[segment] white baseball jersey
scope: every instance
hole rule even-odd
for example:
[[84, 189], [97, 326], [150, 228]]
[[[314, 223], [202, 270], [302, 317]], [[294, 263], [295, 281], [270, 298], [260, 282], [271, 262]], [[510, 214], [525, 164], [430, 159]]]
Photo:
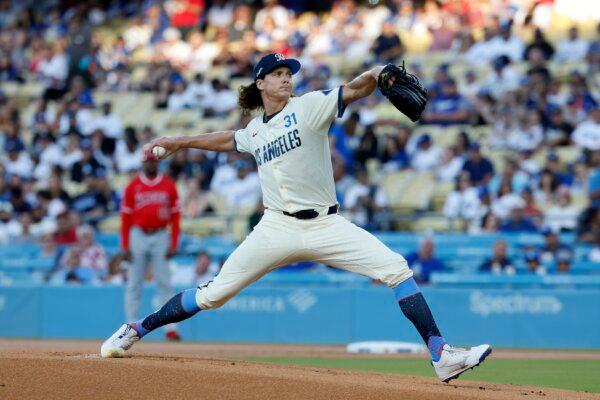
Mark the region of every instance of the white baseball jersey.
[[273, 210], [286, 211], [291, 213], [306, 209], [324, 208], [337, 204], [328, 137], [329, 128], [335, 118], [343, 115], [342, 86], [335, 89], [311, 92], [299, 97], [291, 97], [286, 106], [266, 122], [263, 116], [255, 117], [246, 127], [235, 132], [236, 151], [252, 153], [257, 163], [265, 208]]
[[236, 250], [230, 255], [213, 281], [200, 286], [196, 294], [196, 304], [205, 310], [219, 307], [248, 285], [279, 266], [298, 261], [313, 261], [364, 275], [393, 287], [411, 277], [412, 273], [403, 257], [392, 251], [374, 236], [337, 214], [322, 213], [314, 219], [303, 220], [284, 215], [281, 211], [294, 212], [307, 209], [323, 210], [336, 203], [336, 199], [328, 137], [328, 130], [335, 117], [343, 114], [342, 93], [343, 87], [332, 90], [311, 92], [300, 97], [292, 97], [282, 110], [265, 122], [263, 116], [253, 119], [246, 128], [236, 131], [234, 135], [236, 150], [251, 153], [257, 162], [266, 210], [261, 220]]

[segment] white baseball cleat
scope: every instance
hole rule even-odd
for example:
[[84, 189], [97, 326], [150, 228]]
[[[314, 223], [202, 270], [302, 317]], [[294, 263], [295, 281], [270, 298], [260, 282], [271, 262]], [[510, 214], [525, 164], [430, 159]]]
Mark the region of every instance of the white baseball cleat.
[[123, 324], [115, 333], [102, 344], [101, 349], [101, 356], [105, 358], [119, 358], [124, 356], [125, 351], [132, 347], [135, 342], [141, 340], [136, 330], [132, 328], [130, 324]]
[[457, 378], [464, 372], [477, 366], [484, 361], [487, 356], [492, 352], [491, 346], [487, 344], [481, 345], [467, 349], [455, 347], [445, 344], [442, 351], [441, 356], [438, 362], [431, 361], [436, 373], [440, 380], [446, 383], [453, 379]]

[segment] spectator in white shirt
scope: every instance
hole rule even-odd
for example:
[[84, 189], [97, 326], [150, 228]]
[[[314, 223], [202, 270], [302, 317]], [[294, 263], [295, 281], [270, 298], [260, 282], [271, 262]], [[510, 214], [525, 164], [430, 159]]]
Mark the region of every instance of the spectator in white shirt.
[[68, 75], [68, 59], [63, 46], [60, 41], [55, 44], [53, 49], [46, 49], [44, 59], [39, 63], [38, 70], [39, 73], [46, 86], [52, 88], [62, 88]]
[[174, 91], [169, 95], [167, 103], [167, 109], [172, 112], [176, 112], [193, 106], [193, 102], [190, 98], [190, 94], [185, 91], [185, 84], [181, 81], [179, 81], [174, 84]]
[[348, 211], [350, 220], [354, 223], [365, 228], [375, 228], [373, 224], [377, 224], [379, 220], [379, 214], [383, 213], [388, 205], [388, 200], [385, 191], [380, 187], [373, 185], [369, 182], [368, 174], [366, 170], [362, 169], [357, 172], [357, 179], [353, 184], [349, 186], [344, 195], [344, 208]]
[[159, 59], [164, 59], [170, 63], [174, 68], [184, 68], [190, 57], [191, 49], [190, 45], [181, 39], [181, 33], [177, 28], [169, 27], [163, 33], [164, 42], [157, 48]]
[[111, 103], [107, 102], [102, 105], [102, 115], [94, 119], [92, 123], [94, 127], [93, 130], [102, 130], [104, 136], [113, 139], [117, 139], [121, 137], [123, 132], [123, 124], [120, 117], [116, 114], [112, 112]]
[[215, 0], [210, 7], [207, 14], [207, 18], [208, 26], [215, 28], [227, 28], [231, 23], [233, 19], [233, 7], [232, 3], [225, 0]]
[[586, 56], [588, 51], [589, 45], [588, 41], [579, 37], [577, 27], [574, 26], [568, 30], [568, 39], [561, 40], [558, 44], [556, 53], [555, 53], [554, 57], [556, 61], [576, 62], [583, 60]]
[[272, 18], [275, 23], [276, 27], [284, 29], [287, 28], [290, 17], [290, 11], [284, 7], [278, 4], [277, 0], [264, 0], [264, 7], [259, 10], [256, 15], [255, 19], [254, 30], [259, 32], [265, 25], [265, 21], [268, 17]]
[[211, 281], [216, 276], [220, 269], [219, 264], [205, 251], [198, 252], [198, 254], [193, 265], [183, 265], [177, 266], [173, 272], [171, 282], [173, 286], [189, 287], [190, 286], [198, 286], [203, 285]]
[[580, 210], [572, 204], [570, 191], [567, 186], [560, 186], [557, 190], [556, 202], [545, 212], [545, 221], [544, 225], [549, 227], [556, 231], [573, 231], [577, 226], [577, 220]]
[[81, 160], [83, 154], [81, 150], [79, 145], [80, 139], [76, 134], [70, 134], [66, 140], [65, 149], [64, 155], [61, 161], [61, 167], [65, 170], [71, 170], [72, 166], [77, 162]]
[[231, 111], [237, 107], [237, 94], [225, 84], [217, 79], [213, 79], [212, 84], [214, 94], [209, 98], [205, 98], [203, 102], [204, 114], [205, 117], [226, 117], [229, 113]]
[[508, 139], [508, 143], [511, 149], [518, 151], [529, 151], [527, 150], [535, 151], [540, 145], [544, 139], [540, 116], [537, 111], [531, 111], [523, 118], [522, 122], [518, 128], [510, 132]]
[[525, 208], [525, 202], [521, 196], [513, 192], [511, 181], [504, 179], [500, 184], [500, 188], [496, 199], [492, 203], [491, 211], [500, 219], [505, 219], [509, 217], [514, 208]]
[[99, 245], [95, 240], [95, 236], [93, 228], [88, 225], [77, 227], [77, 238], [78, 242], [77, 245], [81, 250], [81, 266], [84, 267], [93, 269], [97, 275], [102, 277], [108, 273], [108, 260], [105, 252], [102, 246]]
[[34, 165], [30, 157], [27, 152], [23, 151], [25, 148], [23, 143], [20, 138], [6, 138], [4, 145], [4, 150], [7, 154], [3, 160], [3, 164], [8, 174], [13, 174], [21, 177], [28, 178], [32, 176], [34, 168]]
[[152, 27], [148, 24], [143, 24], [140, 17], [134, 17], [131, 22], [131, 24], [123, 33], [123, 38], [125, 42], [125, 46], [127, 50], [132, 51], [144, 47], [149, 44], [150, 40], [152, 36]]
[[444, 205], [443, 212], [444, 216], [450, 220], [459, 219], [470, 222], [479, 217], [478, 212], [480, 205], [479, 194], [478, 189], [472, 187], [470, 178], [468, 172], [464, 171], [459, 177], [456, 183], [455, 190], [448, 194]]
[[490, 45], [493, 38], [493, 32], [491, 27], [484, 27], [484, 37], [482, 41], [477, 42], [472, 46], [465, 52], [463, 57], [466, 62], [473, 66], [482, 67], [488, 64], [493, 59], [495, 55], [494, 50]]
[[522, 40], [511, 32], [512, 24], [510, 23], [505, 23], [500, 28], [500, 32], [489, 41], [489, 52], [492, 57], [507, 56], [512, 62], [520, 61], [522, 58], [524, 48], [524, 44]]
[[223, 193], [227, 202], [228, 208], [232, 210], [237, 210], [246, 208], [255, 207], [261, 196], [261, 188], [258, 174], [250, 170], [249, 162], [245, 160], [237, 160], [233, 165], [237, 173], [235, 180], [231, 184], [224, 188]]
[[577, 145], [585, 149], [592, 150], [600, 150], [600, 106], [596, 106], [590, 113], [590, 117], [586, 120], [578, 124], [572, 135], [572, 141]]
[[508, 92], [513, 91], [519, 88], [519, 82], [520, 78], [518, 73], [510, 66], [510, 60], [508, 56], [502, 55], [492, 61], [493, 71], [483, 85], [483, 88], [496, 99], [504, 97]]
[[37, 135], [37, 144], [39, 152], [39, 161], [34, 170], [34, 177], [39, 181], [44, 182], [48, 180], [54, 166], [61, 165], [64, 153], [61, 147], [54, 143], [54, 137], [48, 132], [44, 132]]
[[135, 128], [127, 127], [125, 130], [124, 138], [118, 141], [116, 145], [115, 155], [116, 167], [120, 173], [127, 173], [140, 170], [141, 168], [142, 153], [143, 151], [136, 136]]
[[20, 234], [21, 230], [21, 225], [18, 221], [13, 218], [13, 207], [10, 202], [2, 201], [0, 204], [0, 244], [8, 244], [12, 238], [16, 237]]
[[440, 163], [442, 154], [441, 149], [432, 145], [431, 137], [427, 134], [423, 134], [418, 140], [416, 149], [411, 159], [411, 165], [414, 170], [418, 172], [427, 172], [436, 170]]
[[455, 147], [449, 147], [443, 150], [442, 157], [436, 173], [437, 178], [442, 182], [452, 182], [456, 180], [460, 173], [464, 164], [465, 159], [456, 153]]
[[189, 58], [187, 62], [187, 67], [191, 72], [200, 73], [204, 73], [210, 69], [215, 58], [220, 54], [221, 50], [220, 46], [217, 43], [205, 41], [203, 34], [199, 31], [192, 31], [188, 37], [188, 41], [191, 47]]
[[206, 99], [211, 98], [214, 92], [211, 82], [205, 80], [203, 74], [197, 73], [192, 81], [188, 84], [185, 92], [191, 102], [195, 105], [200, 105]]
[[464, 97], [471, 102], [475, 102], [477, 95], [481, 90], [481, 82], [477, 79], [477, 75], [474, 70], [469, 70], [465, 72], [465, 79], [458, 82], [458, 92]]
[[230, 153], [228, 156], [228, 162], [222, 164], [215, 168], [215, 171], [210, 184], [210, 191], [219, 195], [224, 195], [225, 189], [233, 184], [237, 177], [237, 172], [232, 163], [236, 161], [234, 153]]

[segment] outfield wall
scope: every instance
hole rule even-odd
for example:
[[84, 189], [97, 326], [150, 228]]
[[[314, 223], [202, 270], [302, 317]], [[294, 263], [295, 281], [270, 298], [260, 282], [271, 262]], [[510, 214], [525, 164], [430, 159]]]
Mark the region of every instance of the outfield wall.
[[[230, 342], [305, 343], [343, 344], [354, 341], [379, 340], [419, 341], [419, 337], [410, 323], [403, 316], [390, 290], [384, 287], [322, 287], [298, 286], [272, 287], [256, 285], [246, 289], [220, 309], [200, 313], [190, 320], [181, 323], [180, 330], [185, 339]], [[600, 290], [570, 290], [454, 289], [425, 288], [424, 292], [445, 337], [452, 343], [469, 345], [485, 342], [502, 347], [554, 348], [600, 348]], [[123, 288], [119, 286], [0, 286], [0, 336], [7, 337], [86, 339], [102, 339], [110, 335], [123, 321]], [[154, 287], [144, 288], [144, 312], [148, 313], [160, 305], [154, 303]], [[155, 332], [148, 337], [160, 339], [161, 335]]]

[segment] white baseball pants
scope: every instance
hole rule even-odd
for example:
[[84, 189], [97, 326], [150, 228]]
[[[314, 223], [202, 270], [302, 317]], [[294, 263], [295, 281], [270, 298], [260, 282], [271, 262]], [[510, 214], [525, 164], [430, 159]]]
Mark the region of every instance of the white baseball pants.
[[353, 224], [338, 214], [320, 216], [310, 220], [301, 220], [267, 209], [260, 222], [243, 242], [227, 259], [218, 275], [209, 284], [199, 287], [196, 293], [196, 301], [199, 307], [205, 310], [219, 307], [251, 283], [280, 266], [299, 261], [314, 261], [379, 280], [390, 287], [394, 287], [414, 275], [402, 256], [392, 251], [373, 235]]

